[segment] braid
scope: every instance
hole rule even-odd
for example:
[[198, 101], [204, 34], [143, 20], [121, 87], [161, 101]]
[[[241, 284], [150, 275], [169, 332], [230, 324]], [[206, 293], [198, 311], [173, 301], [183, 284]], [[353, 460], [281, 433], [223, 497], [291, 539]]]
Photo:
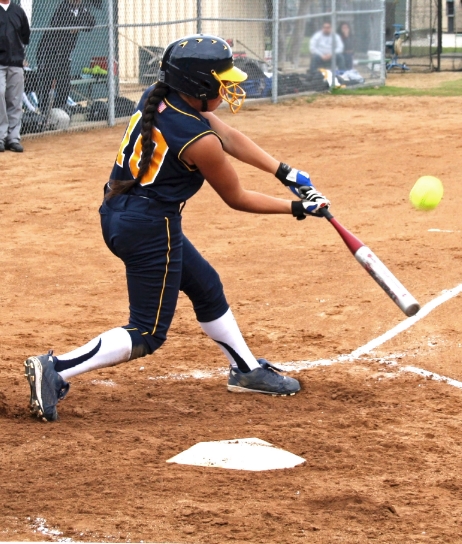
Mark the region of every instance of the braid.
[[140, 182], [149, 169], [154, 149], [154, 143], [152, 140], [152, 131], [155, 124], [155, 114], [159, 104], [169, 92], [169, 88], [165, 83], [157, 82], [149, 94], [145, 102], [142, 114], [141, 123], [142, 150], [138, 175], [134, 180], [110, 180], [110, 189], [105, 198], [108, 199], [115, 195], [127, 193], [134, 185]]

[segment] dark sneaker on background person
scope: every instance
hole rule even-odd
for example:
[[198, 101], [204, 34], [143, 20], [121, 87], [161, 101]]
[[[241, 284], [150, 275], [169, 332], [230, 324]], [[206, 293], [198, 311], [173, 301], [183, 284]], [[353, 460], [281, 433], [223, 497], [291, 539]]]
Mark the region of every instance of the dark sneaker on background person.
[[55, 370], [55, 364], [51, 349], [47, 355], [35, 356], [28, 358], [25, 362], [25, 374], [30, 386], [30, 406], [31, 412], [35, 414], [44, 421], [56, 421], [58, 417], [56, 406], [58, 402], [66, 396], [70, 386]]
[[3, 141], [1, 139], [0, 142], [0, 152], [4, 152], [5, 150], [5, 145]]
[[227, 390], [232, 392], [245, 393], [258, 393], [269, 394], [275, 396], [284, 396], [293, 395], [301, 390], [300, 383], [296, 379], [289, 377], [280, 375], [277, 371], [283, 371], [264, 359], [258, 359], [260, 367], [246, 373], [241, 372], [238, 368], [230, 367]]
[[23, 146], [18, 142], [7, 142], [5, 148], [6, 149], [14, 152], [21, 153], [24, 151]]

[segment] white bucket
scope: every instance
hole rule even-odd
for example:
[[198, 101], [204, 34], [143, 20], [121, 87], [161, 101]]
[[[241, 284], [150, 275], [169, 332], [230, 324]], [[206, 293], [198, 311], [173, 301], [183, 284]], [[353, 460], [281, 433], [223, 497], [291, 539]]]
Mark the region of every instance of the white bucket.
[[[367, 53], [368, 60], [373, 61], [381, 61], [382, 57], [382, 55], [381, 51], [368, 50]], [[372, 63], [368, 64], [369, 69], [372, 71], [380, 71], [380, 63], [376, 62], [377, 63]]]

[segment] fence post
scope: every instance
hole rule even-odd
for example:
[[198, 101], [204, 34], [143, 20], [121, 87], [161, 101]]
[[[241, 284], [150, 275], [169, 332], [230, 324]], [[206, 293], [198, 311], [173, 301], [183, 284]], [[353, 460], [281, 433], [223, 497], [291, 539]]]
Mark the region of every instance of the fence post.
[[385, 83], [386, 73], [386, 0], [382, 0], [382, 7], [381, 22], [380, 29], [381, 27], [380, 42], [381, 59], [380, 72], [380, 82], [382, 85]]
[[196, 26], [197, 34], [201, 34], [202, 32], [202, 0], [196, 0], [196, 8], [197, 24]]
[[279, 28], [279, 0], [274, 0], [273, 5], [273, 12], [272, 45], [272, 102], [277, 104], [278, 98], [278, 50]]
[[337, 27], [336, 19], [337, 21], [336, 14], [336, 0], [331, 0], [331, 27], [332, 49], [331, 65], [332, 77], [332, 88], [335, 88], [335, 80], [337, 68], [336, 49], [336, 25]]
[[[438, 0], [437, 5], [437, 66], [436, 70], [439, 72], [441, 69], [441, 65], [442, 43], [442, 17], [443, 19], [442, 10], [442, 0]], [[430, 45], [430, 52], [431, 50], [431, 43]]]
[[108, 126], [115, 126], [115, 78], [114, 67], [115, 63], [114, 46], [115, 42], [114, 38], [114, 34], [116, 26], [114, 24], [114, 19], [113, 0], [108, 0], [108, 41], [109, 41], [108, 58]]

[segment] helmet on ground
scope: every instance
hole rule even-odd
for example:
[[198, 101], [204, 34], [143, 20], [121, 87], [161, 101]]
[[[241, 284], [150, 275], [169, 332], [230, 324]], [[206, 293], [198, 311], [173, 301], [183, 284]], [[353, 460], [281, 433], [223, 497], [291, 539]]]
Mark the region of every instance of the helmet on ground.
[[207, 111], [207, 100], [215, 99], [220, 95], [229, 105], [232, 112], [236, 113], [243, 104], [245, 97], [245, 91], [238, 85], [247, 79], [247, 74], [234, 65], [232, 51], [228, 43], [219, 37], [210, 35], [196, 34], [179, 39], [168, 45], [164, 53], [158, 77], [159, 81], [165, 82], [169, 87], [187, 95], [202, 100], [202, 111]]
[[62, 109], [58, 108], [52, 108], [49, 114], [48, 119], [49, 128], [52, 130], [65, 130], [69, 128], [71, 120], [68, 113]]

